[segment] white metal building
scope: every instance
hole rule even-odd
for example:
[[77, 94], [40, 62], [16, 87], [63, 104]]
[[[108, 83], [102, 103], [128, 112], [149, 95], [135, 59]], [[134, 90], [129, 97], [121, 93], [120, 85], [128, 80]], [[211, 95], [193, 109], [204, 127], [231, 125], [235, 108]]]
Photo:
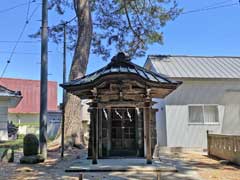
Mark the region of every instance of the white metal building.
[[3, 141], [8, 140], [8, 108], [16, 107], [22, 98], [21, 93], [20, 91], [13, 91], [6, 88], [5, 87], [0, 85], [0, 141]]
[[214, 133], [235, 134], [240, 134], [240, 57], [214, 57], [192, 56], [170, 56], [154, 55], [148, 57], [145, 66], [148, 69], [163, 74], [173, 79], [182, 81], [183, 83], [180, 87], [164, 99], [154, 99], [158, 102], [156, 106], [159, 110], [156, 117], [157, 137], [158, 145], [162, 146], [175, 147], [206, 148], [207, 144], [206, 137], [206, 131], [209, 130]]

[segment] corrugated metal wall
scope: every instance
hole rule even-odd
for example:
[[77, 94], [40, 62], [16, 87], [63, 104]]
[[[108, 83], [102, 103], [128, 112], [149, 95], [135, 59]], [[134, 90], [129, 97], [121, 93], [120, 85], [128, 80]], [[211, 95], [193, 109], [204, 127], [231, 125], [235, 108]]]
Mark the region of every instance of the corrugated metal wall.
[[[16, 108], [10, 108], [9, 111], [11, 113], [39, 113], [40, 111], [40, 81], [38, 80], [15, 79], [12, 78], [2, 78], [0, 82], [0, 84], [12, 90], [17, 91], [21, 91], [23, 98]], [[57, 105], [57, 82], [49, 81], [48, 84], [48, 111], [56, 111], [58, 110]]]
[[219, 124], [214, 124], [210, 125], [206, 124], [189, 124], [188, 121], [188, 106], [186, 105], [168, 105], [170, 106], [166, 106], [167, 132], [168, 132], [167, 137], [168, 146], [171, 147], [181, 147], [206, 148], [207, 146], [207, 136], [206, 131], [209, 130], [212, 132], [216, 133], [220, 133], [221, 131], [221, 124], [222, 126], [224, 107], [219, 105], [218, 109], [219, 113]]
[[223, 124], [222, 129], [222, 133], [225, 134], [236, 135], [240, 135], [240, 90], [238, 90], [232, 91], [230, 90], [224, 94], [223, 102], [225, 105], [225, 110]]
[[[167, 145], [171, 147], [199, 147], [206, 148], [207, 143], [206, 138], [206, 131], [210, 130], [215, 133], [221, 133], [224, 127], [222, 127], [224, 116], [224, 106], [226, 106], [232, 101], [227, 99], [229, 98], [224, 95], [229, 91], [234, 90], [240, 90], [240, 84], [238, 80], [228, 80], [224, 79], [220, 80], [213, 79], [213, 80], [207, 79], [209, 80], [198, 80], [183, 80], [183, 84], [176, 90], [165, 99], [166, 107], [167, 139]], [[202, 124], [194, 125], [188, 123], [189, 114], [188, 109], [189, 104], [218, 104], [219, 120], [220, 124]], [[232, 114], [234, 110], [233, 108], [229, 108], [227, 113]], [[157, 120], [161, 120], [161, 116], [158, 115]], [[239, 110], [238, 113], [239, 116]]]

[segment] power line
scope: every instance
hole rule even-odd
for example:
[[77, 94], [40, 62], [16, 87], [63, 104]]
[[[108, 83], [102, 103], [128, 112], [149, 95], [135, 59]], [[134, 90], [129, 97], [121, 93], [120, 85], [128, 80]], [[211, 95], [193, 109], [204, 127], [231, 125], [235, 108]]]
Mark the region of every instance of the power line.
[[186, 11], [180, 14], [187, 14], [200, 12], [212, 10], [223, 8], [235, 6], [240, 4], [238, 3], [232, 3], [230, 4], [226, 4], [212, 7], [206, 8], [195, 9], [195, 10]]
[[4, 40], [0, 40], [0, 43], [14, 43], [19, 42], [17, 43], [29, 44], [27, 43], [31, 44], [36, 43], [40, 43], [40, 39], [39, 41], [18, 41]]
[[[13, 43], [15, 44], [16, 42], [25, 44], [29, 44], [40, 43], [41, 41], [40, 40], [32, 41], [21, 41], [7, 40], [0, 40], [0, 43], [10, 43], [8, 44]], [[78, 16], [76, 16], [72, 17], [70, 20], [63, 22], [65, 23], [59, 24], [61, 25], [68, 24], [75, 20], [77, 17]], [[55, 41], [47, 40], [50, 42], [54, 42]], [[27, 17], [26, 20], [27, 22]]]
[[[23, 41], [25, 40], [21, 41], [9, 40], [0, 40], [0, 43], [5, 44], [3, 43], [9, 44], [13, 44], [14, 42], [14, 45], [17, 41], [20, 45], [20, 43], [25, 44], [36, 44], [42, 42], [40, 40], [32, 41]], [[55, 41], [48, 40], [48, 42], [52, 42], [52, 43]]]
[[[37, 52], [23, 51], [17, 51], [19, 52], [14, 52], [14, 54], [25, 55], [38, 55], [42, 54]], [[13, 52], [11, 51], [0, 51], [1, 54], [10, 54]], [[53, 55], [52, 51], [48, 51], [48, 53], [52, 53]], [[57, 54], [59, 53], [55, 53], [53, 54]]]
[[31, 0], [28, 0], [28, 5], [27, 10], [26, 21], [28, 21], [28, 19], [30, 8]]
[[68, 24], [75, 20], [77, 17], [78, 16], [75, 16], [73, 17], [69, 20], [67, 21], [63, 21], [65, 22], [58, 24], [61, 26], [67, 25]]
[[32, 12], [30, 16], [29, 15], [29, 19], [26, 20], [24, 25], [16, 42], [12, 50], [8, 60], [7, 61], [5, 66], [1, 74], [0, 79], [3, 77], [8, 67], [11, 62], [11, 60], [19, 43], [19, 42], [21, 39], [26, 28], [29, 23], [29, 22], [37, 10], [39, 6], [39, 4]]
[[[10, 11], [19, 7], [21, 7], [29, 4], [29, 2], [26, 3], [23, 3], [16, 5], [15, 6], [4, 9], [0, 10], [0, 13], [4, 13]], [[32, 0], [31, 2], [30, 0], [30, 3], [36, 2], [36, 0]]]
[[19, 43], [20, 39], [21, 39], [26, 28], [29, 22], [29, 21], [37, 10], [39, 6], [37, 6], [33, 11], [29, 18], [29, 20], [27, 19], [19, 36], [17, 40], [17, 42], [16, 42], [11, 54], [10, 55], [9, 60], [11, 60], [14, 53]]
[[225, 0], [223, 1], [219, 1], [221, 2], [217, 1], [215, 2], [201, 8], [209, 8], [214, 6], [221, 5], [228, 3], [229, 3], [229, 0]]
[[69, 24], [70, 23], [78, 17], [76, 16], [75, 16], [69, 20], [65, 22], [65, 24]]

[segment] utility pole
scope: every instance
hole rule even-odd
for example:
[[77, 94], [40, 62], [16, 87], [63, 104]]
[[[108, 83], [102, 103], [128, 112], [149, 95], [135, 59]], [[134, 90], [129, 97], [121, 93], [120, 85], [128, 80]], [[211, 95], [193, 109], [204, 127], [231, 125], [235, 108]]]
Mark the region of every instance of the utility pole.
[[40, 143], [40, 153], [44, 158], [45, 160], [47, 157], [47, 117], [48, 113], [47, 110], [47, 100], [48, 94], [47, 90], [48, 86], [48, 0], [42, 0], [42, 18], [41, 37], [41, 75], [40, 94], [40, 133], [39, 137]]
[[[64, 155], [64, 132], [65, 116], [65, 109], [66, 97], [66, 93], [65, 89], [63, 89], [63, 93], [62, 106], [62, 129], [61, 134], [62, 132], [61, 137], [61, 156], [63, 159]], [[64, 28], [64, 34], [63, 51], [63, 85], [66, 81], [66, 23], [63, 24]]]

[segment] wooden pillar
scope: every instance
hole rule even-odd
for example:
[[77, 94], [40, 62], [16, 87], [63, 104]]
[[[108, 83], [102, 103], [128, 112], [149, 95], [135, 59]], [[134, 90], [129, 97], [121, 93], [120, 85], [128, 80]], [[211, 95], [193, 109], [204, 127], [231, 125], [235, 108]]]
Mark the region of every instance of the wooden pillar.
[[97, 146], [98, 142], [97, 134], [98, 132], [98, 114], [97, 103], [94, 99], [90, 107], [90, 117], [91, 121], [92, 137], [92, 164], [97, 164], [98, 152]]
[[143, 157], [144, 155], [144, 139], [143, 141], [144, 137], [143, 132], [144, 132], [143, 127], [143, 123], [142, 108], [139, 108], [135, 110], [136, 116], [135, 120], [136, 124], [136, 137], [137, 145], [136, 143], [137, 151], [137, 156], [139, 157]]
[[151, 143], [151, 101], [148, 97], [148, 100], [147, 98], [144, 104], [144, 134], [146, 154], [146, 163], [148, 164], [152, 164], [152, 160]]
[[98, 114], [98, 128], [99, 126], [98, 132], [99, 130], [98, 135], [99, 142], [98, 145], [98, 149], [99, 153], [98, 154], [100, 158], [103, 156], [102, 151], [102, 118], [103, 112], [102, 114], [102, 109], [99, 109], [98, 112], [99, 116]]
[[208, 156], [212, 155], [211, 154], [210, 149], [210, 141], [209, 130], [205, 131], [207, 132], [207, 148]]
[[139, 121], [138, 112], [135, 108], [135, 117], [134, 115], [135, 119], [134, 117], [135, 125], [135, 141], [136, 145], [135, 143], [136, 149], [136, 156], [140, 157], [138, 156], [140, 156], [140, 152], [139, 139], [140, 139], [139, 135], [139, 131], [138, 127]]
[[107, 156], [110, 156], [111, 146], [111, 122], [112, 124], [111, 120], [112, 122], [111, 117], [111, 109], [109, 109], [111, 108], [107, 109], [108, 116], [107, 123]]

